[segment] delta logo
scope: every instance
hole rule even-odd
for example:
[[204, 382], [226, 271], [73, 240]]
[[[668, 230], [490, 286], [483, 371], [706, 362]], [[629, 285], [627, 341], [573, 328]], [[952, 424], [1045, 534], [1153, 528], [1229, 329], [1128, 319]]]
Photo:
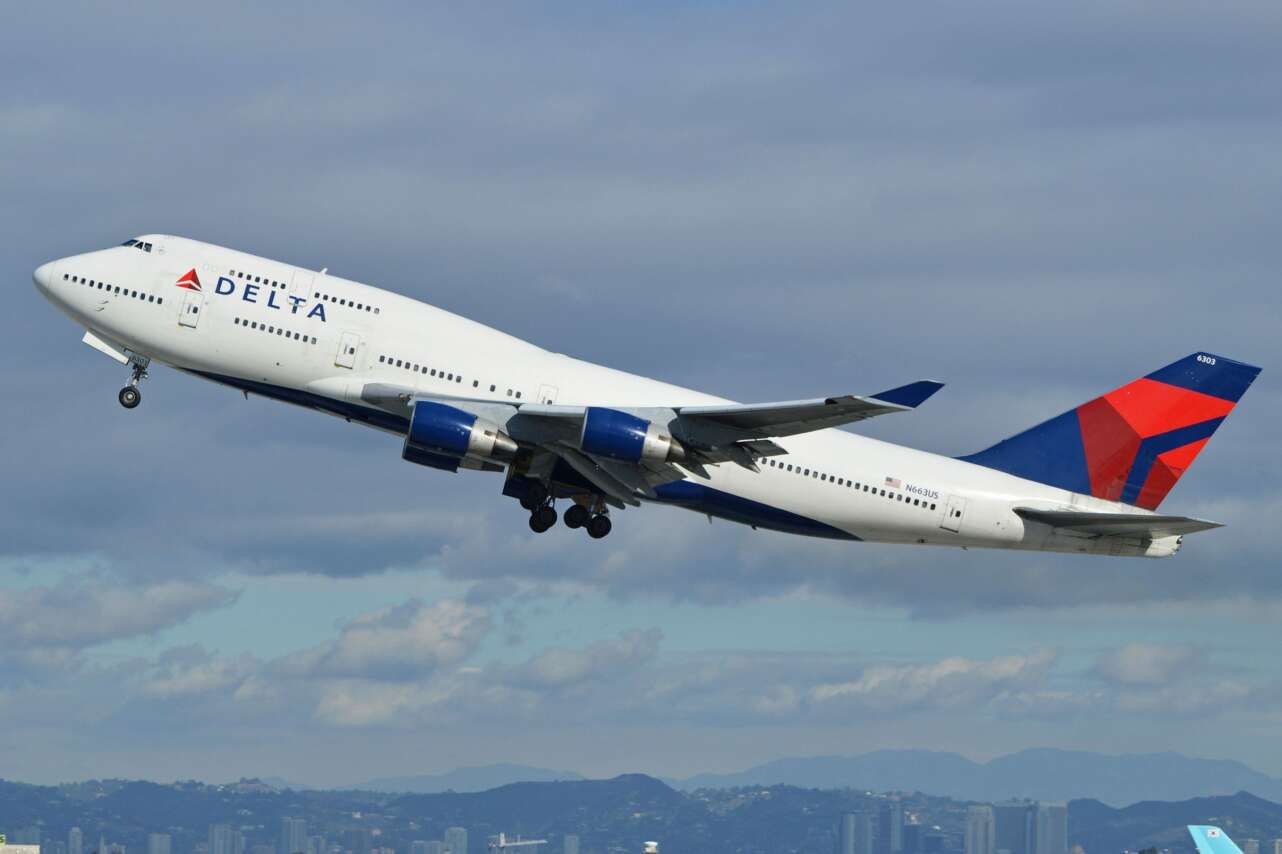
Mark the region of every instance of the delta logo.
[[196, 271], [194, 267], [178, 279], [175, 283], [177, 287], [199, 292], [203, 290]]

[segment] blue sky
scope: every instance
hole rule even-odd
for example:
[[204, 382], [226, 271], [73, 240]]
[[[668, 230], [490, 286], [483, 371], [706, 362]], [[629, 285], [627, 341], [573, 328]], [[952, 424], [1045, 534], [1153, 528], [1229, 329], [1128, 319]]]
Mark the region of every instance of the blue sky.
[[[988, 3], [932, 10], [722, 4], [520, 7], [319, 4], [182, 9], [142, 3], [126, 13], [89, 4], [30, 9], [0, 37], [0, 221], [11, 299], [0, 320], [9, 358], [0, 469], [0, 727], [6, 777], [43, 782], [99, 776], [223, 779], [264, 774], [325, 785], [510, 760], [597, 774], [724, 771], [783, 756], [919, 746], [985, 757], [1033, 746], [1227, 756], [1282, 775], [1282, 669], [1275, 657], [1282, 585], [1276, 553], [1279, 325], [1277, 203], [1282, 184], [1280, 19], [1272, 5], [1130, 7]], [[446, 475], [403, 464], [393, 439], [157, 369], [136, 412], [116, 405], [120, 367], [90, 350], [29, 283], [38, 263], [147, 232], [183, 233], [402, 291], [566, 353], [747, 401], [865, 392], [929, 376], [949, 385], [917, 413], [860, 426], [868, 435], [951, 454], [967, 453], [1198, 349], [1262, 365], [1264, 373], [1163, 508], [1227, 522], [1168, 561], [1117, 561], [812, 542], [723, 524], [662, 507], [625, 513], [602, 543], [558, 532], [534, 539], [494, 476]]]

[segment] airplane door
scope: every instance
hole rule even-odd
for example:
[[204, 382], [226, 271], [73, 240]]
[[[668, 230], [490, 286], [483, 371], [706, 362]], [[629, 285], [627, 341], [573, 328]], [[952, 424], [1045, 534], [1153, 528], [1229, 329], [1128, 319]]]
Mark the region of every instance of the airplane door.
[[290, 291], [290, 296], [300, 298], [305, 300], [309, 300], [313, 298], [313, 288], [315, 273], [309, 270], [297, 269], [294, 273]]
[[558, 388], [548, 385], [540, 385], [539, 394], [539, 402], [542, 404], [551, 404], [555, 403], [558, 392]]
[[940, 523], [941, 528], [955, 533], [959, 533], [964, 514], [967, 499], [956, 496], [949, 496], [945, 506], [944, 516]]
[[200, 291], [185, 290], [179, 318], [180, 325], [192, 328], [197, 328], [200, 313], [203, 307], [203, 295]]
[[361, 340], [359, 334], [352, 332], [342, 332], [335, 360], [335, 366], [351, 369], [354, 367]]

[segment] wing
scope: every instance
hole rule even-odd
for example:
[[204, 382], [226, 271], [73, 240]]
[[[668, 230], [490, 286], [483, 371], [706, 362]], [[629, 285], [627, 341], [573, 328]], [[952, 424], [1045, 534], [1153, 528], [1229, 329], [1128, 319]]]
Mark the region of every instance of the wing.
[[[730, 462], [755, 471], [759, 458], [787, 453], [770, 438], [816, 431], [890, 413], [910, 411], [941, 389], [942, 383], [921, 381], [872, 395], [836, 397], [765, 404], [620, 408], [492, 401], [425, 394], [409, 387], [384, 383], [365, 384], [360, 393], [361, 399], [382, 409], [411, 418], [411, 433], [419, 402], [442, 404], [491, 424], [541, 460], [555, 457], [612, 502], [635, 505], [639, 497], [653, 497], [655, 486], [685, 478], [690, 473], [707, 479], [707, 467]], [[621, 433], [598, 437], [594, 423], [605, 422]], [[620, 451], [623, 446], [637, 448], [634, 457]]]
[[910, 411], [918, 406], [943, 387], [942, 383], [924, 380], [869, 396], [849, 395], [809, 400], [743, 405], [675, 407], [675, 411], [683, 418], [715, 424], [760, 438], [788, 436], [842, 425], [881, 415]]
[[1117, 536], [1134, 536], [1152, 539], [1183, 535], [1221, 527], [1221, 523], [1187, 517], [1141, 514], [1042, 510], [1017, 506], [1013, 511], [1022, 518], [1046, 524], [1056, 528], [1100, 537]]

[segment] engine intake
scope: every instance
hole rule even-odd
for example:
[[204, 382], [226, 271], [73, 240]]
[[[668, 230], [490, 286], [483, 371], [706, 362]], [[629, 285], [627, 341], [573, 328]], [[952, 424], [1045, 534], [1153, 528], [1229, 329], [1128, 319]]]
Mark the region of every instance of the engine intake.
[[655, 423], [621, 411], [599, 407], [590, 407], [586, 410], [579, 446], [584, 452], [630, 463], [647, 462], [676, 462], [686, 459], [685, 447]]
[[518, 449], [516, 442], [495, 424], [458, 408], [430, 401], [415, 401], [402, 457], [409, 461], [440, 468], [448, 468], [451, 460], [457, 469], [457, 461], [465, 457], [510, 461], [515, 457]]

